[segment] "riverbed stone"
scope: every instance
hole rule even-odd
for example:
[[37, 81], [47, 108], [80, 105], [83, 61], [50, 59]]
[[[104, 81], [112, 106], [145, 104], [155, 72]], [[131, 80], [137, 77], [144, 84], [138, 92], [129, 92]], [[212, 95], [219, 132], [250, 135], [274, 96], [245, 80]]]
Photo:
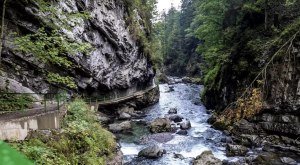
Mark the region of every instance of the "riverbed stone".
[[180, 123], [180, 128], [183, 130], [187, 130], [191, 128], [191, 124], [189, 120], [187, 119], [186, 119]]
[[186, 130], [180, 130], [175, 134], [182, 135], [187, 135], [188, 133], [188, 131]]
[[153, 142], [156, 141], [154, 142], [165, 143], [171, 141], [174, 137], [175, 136], [171, 133], [155, 133], [157, 134], [152, 134], [143, 136], [140, 140], [140, 143], [143, 144], [150, 144], [148, 143]]
[[109, 126], [109, 130], [112, 132], [116, 133], [120, 132], [124, 132], [128, 131], [132, 129], [132, 126], [130, 121], [123, 121], [125, 122], [110, 124]]
[[247, 147], [240, 145], [235, 145], [227, 144], [226, 147], [226, 155], [229, 156], [245, 156], [248, 151], [249, 151]]
[[159, 118], [155, 119], [155, 120], [151, 122], [150, 127], [150, 131], [153, 133], [170, 132], [171, 130], [171, 121], [169, 119], [165, 118]]
[[212, 152], [213, 151], [204, 151], [203, 153], [196, 157], [193, 163], [193, 165], [222, 165], [222, 161], [214, 156]]
[[131, 115], [127, 113], [124, 112], [119, 115], [119, 119], [124, 120], [126, 120], [131, 119]]
[[260, 164], [265, 165], [263, 164], [270, 165], [281, 165], [283, 164], [281, 160], [280, 159], [277, 154], [269, 152], [265, 152], [260, 154], [253, 160], [253, 162], [252, 163], [260, 165]]
[[169, 109], [168, 114], [177, 114], [177, 108], [170, 108], [170, 111]]
[[153, 145], [148, 147], [147, 147], [140, 151], [138, 154], [139, 157], [144, 157], [152, 159], [154, 159], [164, 156], [162, 155], [166, 153], [166, 151], [165, 150], [161, 148], [157, 145]]
[[174, 121], [176, 123], [181, 122], [183, 119], [183, 117], [179, 115], [175, 114], [174, 115], [170, 115], [168, 116], [169, 120]]
[[289, 165], [297, 165], [297, 162], [293, 159], [289, 157], [282, 157], [279, 159], [283, 162], [282, 163]]

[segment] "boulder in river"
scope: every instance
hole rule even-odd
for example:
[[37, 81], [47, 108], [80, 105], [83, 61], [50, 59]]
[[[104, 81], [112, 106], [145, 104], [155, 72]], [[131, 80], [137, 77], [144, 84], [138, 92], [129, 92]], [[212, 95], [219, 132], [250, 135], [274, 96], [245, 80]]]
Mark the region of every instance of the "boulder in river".
[[213, 151], [204, 151], [203, 153], [196, 157], [193, 163], [193, 165], [222, 165], [222, 161], [214, 156], [212, 152]]
[[175, 136], [171, 133], [156, 133], [158, 134], [154, 134], [146, 135], [140, 138], [140, 144], [146, 144], [153, 143], [153, 141], [161, 143], [165, 143], [172, 140], [174, 137]]
[[116, 133], [121, 132], [125, 132], [132, 129], [131, 122], [129, 121], [125, 121], [121, 123], [117, 123], [111, 124], [109, 126], [109, 130], [112, 132]]
[[170, 111], [169, 109], [168, 114], [177, 114], [177, 108], [170, 108]]
[[248, 151], [249, 151], [247, 147], [240, 145], [235, 145], [227, 144], [226, 149], [226, 155], [229, 156], [245, 156]]
[[188, 133], [188, 131], [186, 130], [180, 130], [175, 134], [182, 135], [187, 135]]
[[150, 131], [153, 133], [170, 132], [171, 130], [171, 121], [169, 119], [165, 118], [159, 118], [155, 119], [155, 120], [151, 122], [150, 127]]
[[168, 116], [169, 120], [174, 121], [176, 123], [181, 122], [183, 119], [183, 117], [179, 115], [175, 114], [171, 115]]
[[166, 153], [166, 151], [165, 150], [156, 145], [151, 145], [153, 146], [150, 146], [146, 148], [145, 148], [138, 153], [139, 158], [140, 157], [144, 157], [152, 159], [154, 159], [164, 156], [162, 155]]
[[270, 152], [265, 152], [260, 154], [250, 163], [259, 164], [265, 165], [263, 164], [270, 165], [282, 165], [283, 163], [280, 158], [279, 158], [277, 154]]
[[285, 164], [292, 165], [297, 165], [297, 162], [293, 159], [289, 157], [283, 157], [279, 159], [281, 160], [281, 162]]
[[127, 113], [123, 112], [119, 115], [119, 119], [124, 120], [126, 120], [131, 119], [131, 115]]
[[183, 130], [187, 130], [191, 128], [191, 124], [189, 120], [187, 119], [186, 119], [180, 123], [180, 128]]

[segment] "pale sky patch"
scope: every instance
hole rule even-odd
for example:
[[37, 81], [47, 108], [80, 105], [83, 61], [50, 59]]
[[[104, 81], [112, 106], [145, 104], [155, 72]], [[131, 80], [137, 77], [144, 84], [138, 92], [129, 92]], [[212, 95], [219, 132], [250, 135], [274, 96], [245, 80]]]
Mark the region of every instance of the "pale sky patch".
[[171, 7], [173, 3], [173, 5], [174, 7], [178, 9], [180, 8], [181, 0], [158, 0], [157, 7], [158, 12], [161, 13], [163, 10], [168, 11]]

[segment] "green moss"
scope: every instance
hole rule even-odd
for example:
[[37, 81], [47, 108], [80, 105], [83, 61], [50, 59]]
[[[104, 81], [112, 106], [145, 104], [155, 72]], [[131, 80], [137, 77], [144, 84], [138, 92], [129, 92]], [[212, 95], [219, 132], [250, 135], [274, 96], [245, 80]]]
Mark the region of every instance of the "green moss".
[[52, 131], [52, 136], [47, 136], [44, 134], [36, 132], [32, 137], [25, 141], [13, 144], [14, 146], [37, 164], [47, 164], [51, 165], [62, 164], [94, 164], [105, 165], [107, 159], [113, 157], [116, 146], [115, 138], [112, 134], [100, 126], [95, 116], [95, 112], [92, 112], [82, 100], [76, 100], [68, 105], [68, 113], [63, 122], [63, 127], [61, 131]]
[[51, 83], [60, 84], [65, 85], [70, 88], [75, 89], [77, 88], [77, 85], [75, 83], [73, 78], [68, 76], [65, 76], [65, 77], [58, 75], [60, 74], [52, 73], [48, 73], [47, 77], [47, 81]]

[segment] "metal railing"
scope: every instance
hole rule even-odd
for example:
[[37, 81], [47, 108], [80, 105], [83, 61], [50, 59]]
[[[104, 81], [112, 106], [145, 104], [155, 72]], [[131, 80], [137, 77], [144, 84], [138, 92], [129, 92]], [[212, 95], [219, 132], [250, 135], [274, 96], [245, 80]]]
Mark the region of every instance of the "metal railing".
[[59, 110], [61, 105], [66, 99], [62, 94], [54, 93], [8, 93], [0, 92], [0, 113], [14, 112], [18, 111], [37, 110], [42, 110], [47, 111], [54, 108], [58, 110]]

